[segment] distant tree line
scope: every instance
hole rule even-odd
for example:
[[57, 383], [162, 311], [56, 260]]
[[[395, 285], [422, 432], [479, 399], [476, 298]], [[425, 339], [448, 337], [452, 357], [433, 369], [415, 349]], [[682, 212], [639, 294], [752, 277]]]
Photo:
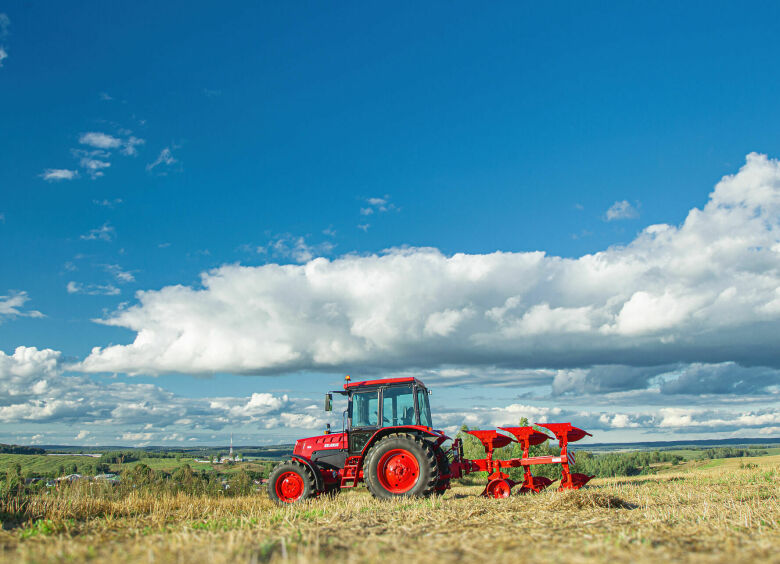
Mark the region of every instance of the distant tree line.
[[127, 450], [125, 451], [110, 451], [102, 453], [99, 459], [99, 463], [112, 464], [122, 464], [139, 460], [142, 455], [145, 456], [153, 453], [144, 453], [139, 451]]
[[755, 446], [747, 449], [743, 448], [727, 447], [719, 447], [705, 450], [703, 454], [703, 458], [713, 459], [724, 458], [733, 458], [751, 456], [763, 456], [768, 454], [768, 452], [764, 446]]
[[586, 451], [577, 451], [574, 471], [601, 477], [630, 476], [645, 474], [652, 474], [656, 472], [654, 465], [662, 463], [670, 463], [675, 466], [685, 459], [681, 456], [676, 454], [659, 451], [649, 451], [618, 453], [611, 453], [595, 455]]
[[44, 449], [36, 447], [28, 446], [0, 444], [0, 454], [45, 454], [46, 452]]
[[165, 491], [182, 492], [201, 494], [237, 495], [250, 493], [255, 488], [254, 480], [260, 480], [263, 476], [263, 472], [257, 472], [244, 469], [226, 475], [213, 471], [196, 471], [189, 464], [185, 464], [170, 473], [159, 470], [154, 470], [145, 464], [141, 463], [132, 467], [132, 469], [122, 474], [121, 486], [126, 487], [141, 486], [150, 487]]

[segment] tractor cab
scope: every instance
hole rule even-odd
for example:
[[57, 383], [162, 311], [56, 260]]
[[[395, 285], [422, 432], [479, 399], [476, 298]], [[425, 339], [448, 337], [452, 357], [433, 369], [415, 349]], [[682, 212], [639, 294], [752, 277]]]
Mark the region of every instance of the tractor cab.
[[[422, 382], [415, 378], [401, 378], [355, 382], [347, 381], [344, 385], [344, 391], [332, 392], [347, 395], [349, 403], [344, 415], [344, 431], [347, 435], [348, 450], [350, 455], [359, 454], [373, 435], [381, 428], [394, 427], [424, 427], [430, 429], [432, 425], [428, 397], [429, 392]], [[326, 411], [331, 409], [331, 393], [326, 395]]]

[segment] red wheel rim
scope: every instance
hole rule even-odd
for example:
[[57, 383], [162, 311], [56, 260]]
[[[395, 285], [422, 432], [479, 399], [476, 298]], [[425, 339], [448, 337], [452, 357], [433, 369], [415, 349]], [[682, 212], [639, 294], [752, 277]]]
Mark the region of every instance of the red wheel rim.
[[397, 494], [405, 493], [412, 489], [418, 481], [419, 475], [419, 466], [416, 457], [410, 452], [404, 449], [393, 449], [384, 454], [379, 461], [377, 468], [377, 473], [379, 481], [383, 488], [389, 492]]
[[492, 481], [488, 486], [488, 496], [496, 498], [505, 498], [509, 497], [511, 492], [511, 488], [509, 484], [506, 480], [498, 479]]
[[304, 483], [302, 477], [295, 472], [290, 471], [281, 474], [277, 479], [275, 487], [277, 496], [282, 502], [291, 503], [297, 500], [302, 496], [304, 489]]

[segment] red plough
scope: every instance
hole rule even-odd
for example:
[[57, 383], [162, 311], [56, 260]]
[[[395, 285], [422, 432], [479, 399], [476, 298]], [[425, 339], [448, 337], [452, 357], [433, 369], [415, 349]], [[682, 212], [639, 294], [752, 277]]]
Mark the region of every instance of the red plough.
[[[562, 476], [559, 490], [582, 488], [593, 476], [571, 472], [569, 467], [575, 463], [574, 452], [568, 450], [568, 443], [580, 440], [590, 434], [568, 423], [537, 424], [552, 431], [559, 442], [561, 453], [556, 456], [549, 455], [532, 457], [529, 454], [531, 446], [539, 445], [553, 438], [529, 426], [523, 427], [499, 427], [499, 429], [513, 435], [513, 439], [494, 430], [484, 430], [466, 431], [481, 441], [486, 451], [486, 459], [469, 460], [456, 458], [450, 465], [452, 479], [460, 478], [464, 474], [477, 471], [488, 472], [488, 482], [481, 495], [490, 497], [505, 498], [509, 496], [513, 487], [520, 485], [520, 493], [540, 492], [554, 482], [547, 477], [533, 476], [530, 466], [546, 464], [560, 464]], [[508, 445], [513, 442], [520, 443], [523, 457], [504, 460], [493, 459], [494, 450]], [[513, 481], [504, 470], [523, 467], [524, 477], [522, 482]], [[461, 449], [457, 439], [453, 448], [458, 454]]]

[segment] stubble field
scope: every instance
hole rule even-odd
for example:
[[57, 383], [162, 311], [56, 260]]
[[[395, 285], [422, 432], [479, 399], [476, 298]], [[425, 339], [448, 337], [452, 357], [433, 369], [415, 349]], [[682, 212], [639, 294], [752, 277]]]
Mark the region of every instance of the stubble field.
[[719, 562], [780, 562], [780, 455], [683, 465], [672, 473], [640, 477], [593, 480], [584, 490], [564, 492], [548, 491], [541, 494], [500, 500], [480, 498], [480, 486], [457, 486], [438, 499], [378, 502], [362, 489], [279, 509], [263, 494], [229, 498], [150, 494], [138, 491], [116, 500], [97, 498], [75, 488], [66, 494], [42, 496], [29, 500], [27, 522], [7, 523], [0, 533], [0, 560], [11, 562], [71, 562], [75, 561], [220, 563], [237, 562], [374, 562], [392, 556], [400, 561], [434, 561], [547, 562], [555, 560], [582, 562], [641, 562], [656, 561]]

